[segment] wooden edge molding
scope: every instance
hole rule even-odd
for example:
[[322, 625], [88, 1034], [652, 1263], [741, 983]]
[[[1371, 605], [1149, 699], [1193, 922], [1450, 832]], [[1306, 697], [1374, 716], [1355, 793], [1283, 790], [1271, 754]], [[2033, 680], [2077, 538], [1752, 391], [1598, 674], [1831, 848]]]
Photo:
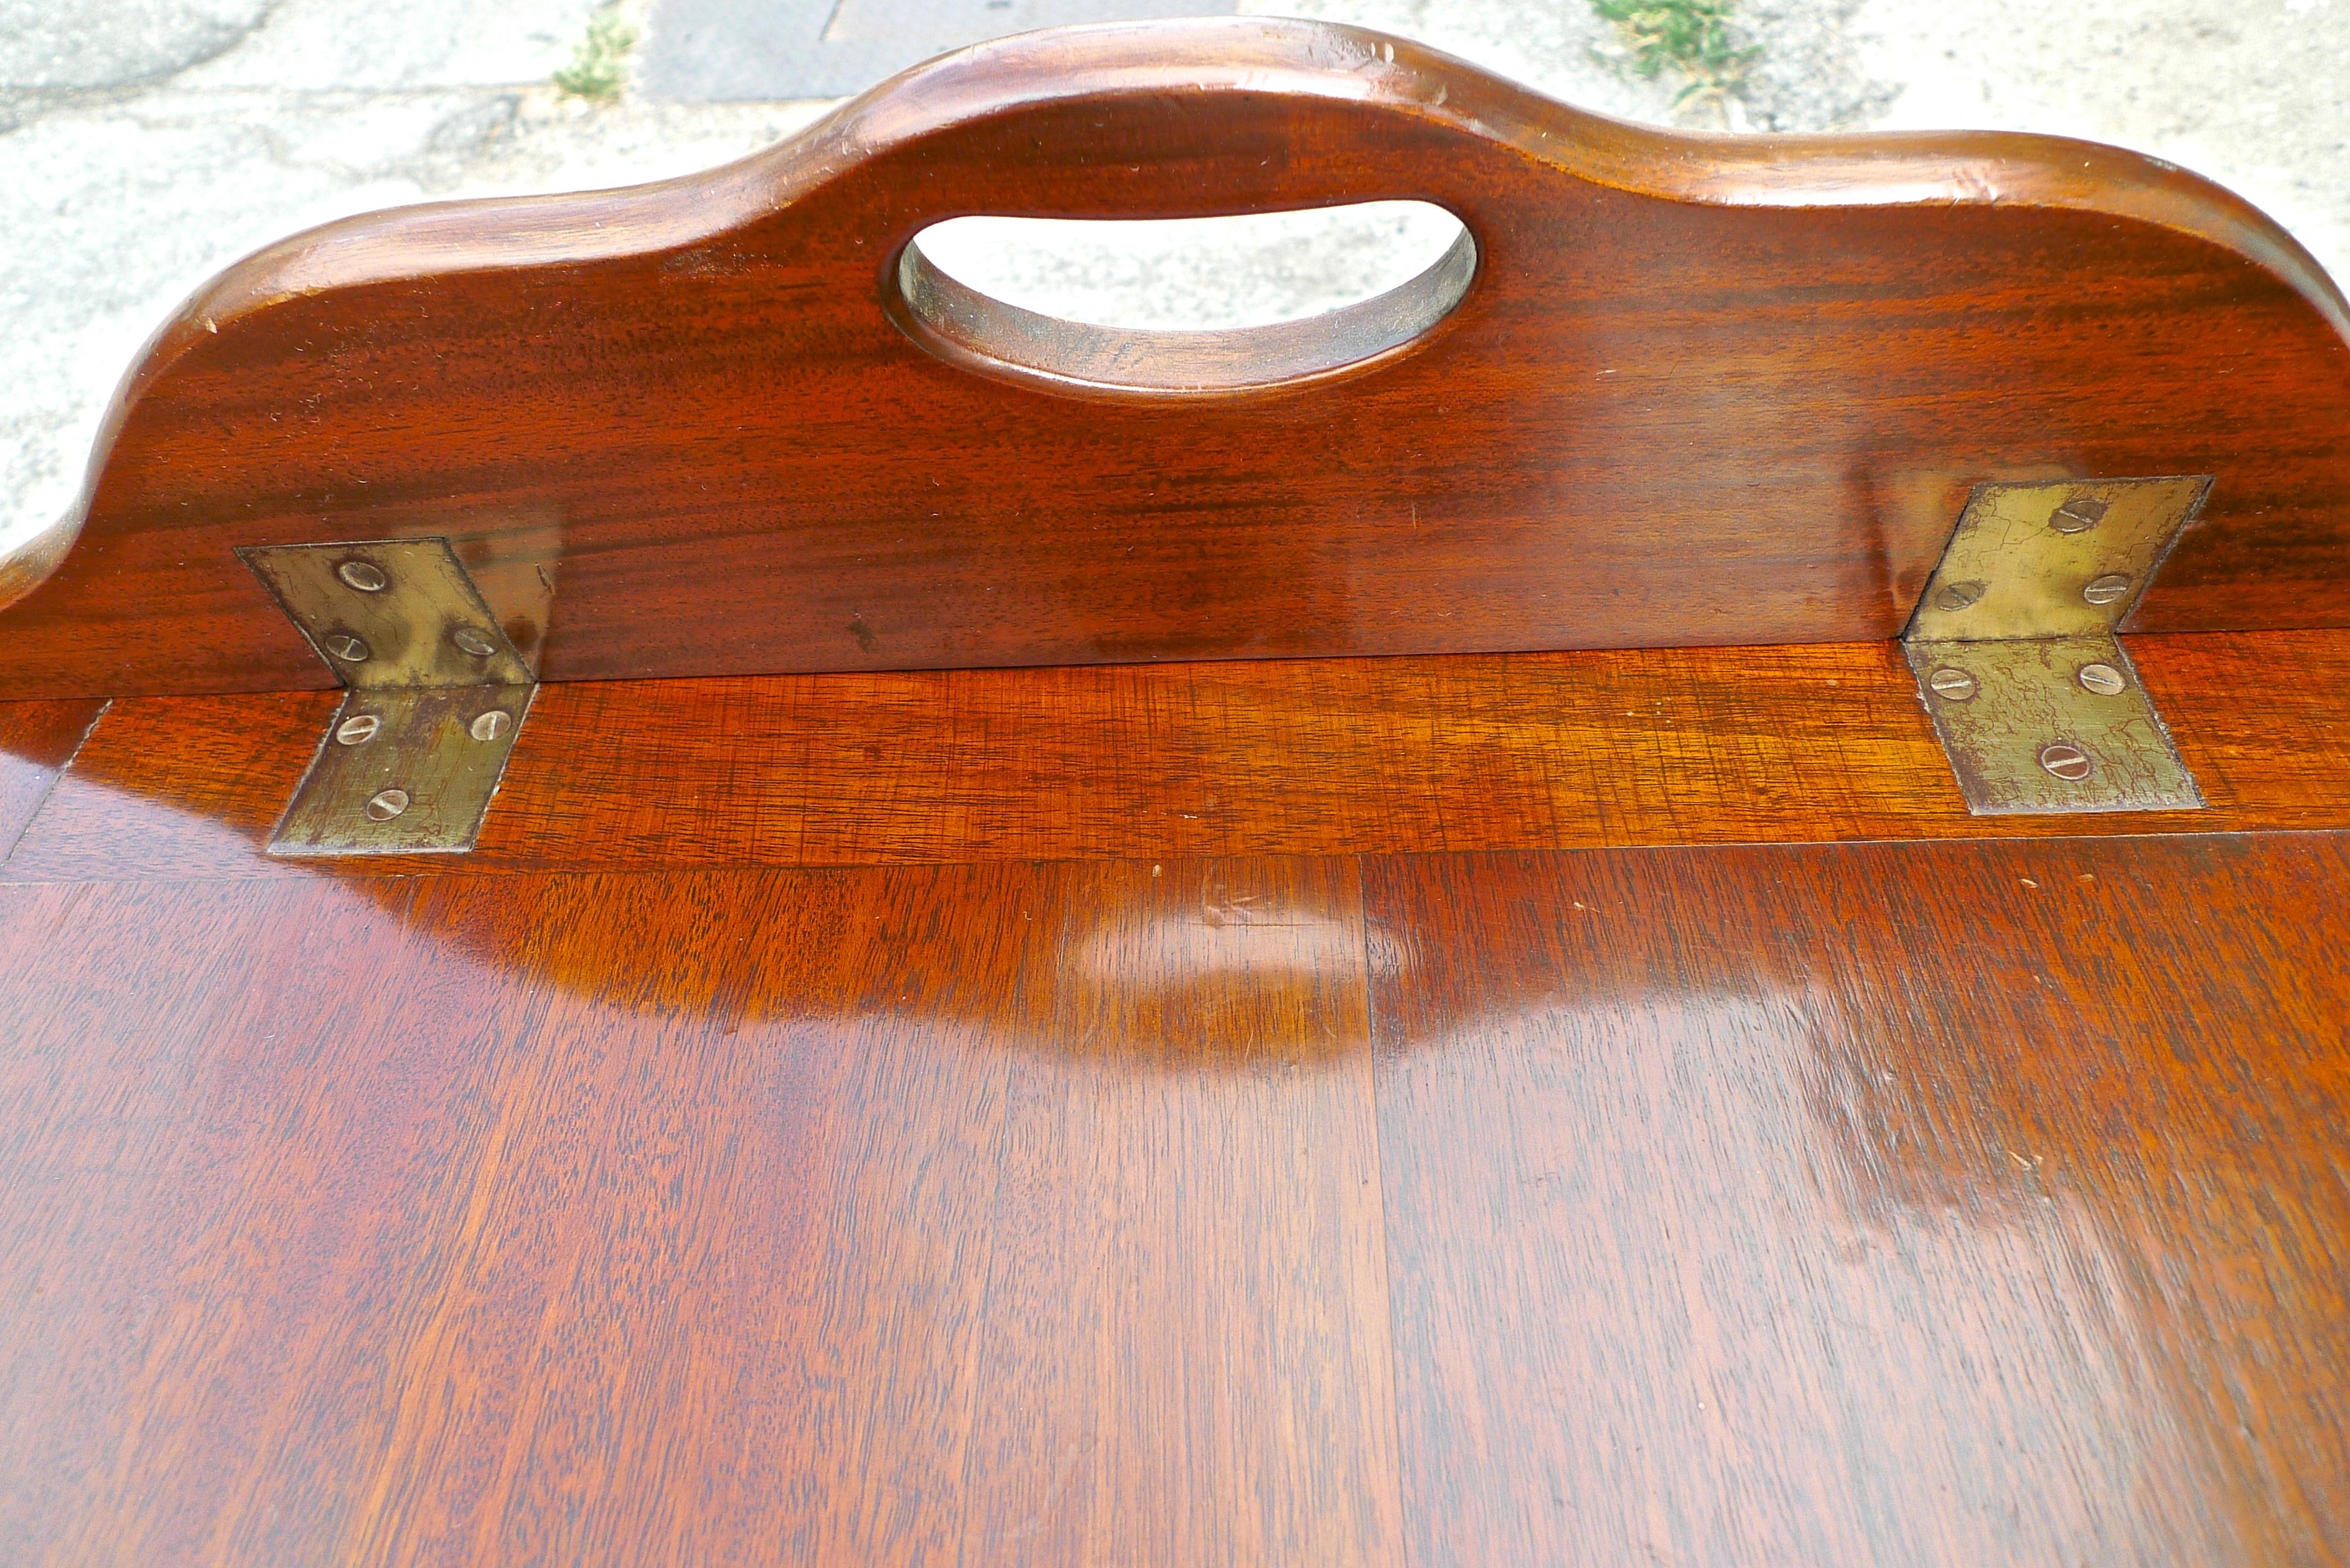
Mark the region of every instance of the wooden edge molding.
[[[1894, 644], [804, 676], [543, 687], [477, 845], [470, 854], [294, 863], [263, 851], [336, 703], [323, 691], [115, 701], [2, 867], [0, 880], [326, 876], [365, 883], [389, 877], [734, 865], [837, 866], [1023, 860], [1139, 860], [1755, 843], [2197, 834], [2350, 826], [2350, 632], [2140, 637], [2132, 651], [2210, 805], [2203, 810], [2000, 817], [1970, 816]], [[15, 714], [44, 706], [0, 703], [0, 744]]]
[[4, 864], [94, 724], [106, 704], [99, 699], [53, 701], [0, 703], [0, 866]]
[[[233, 559], [235, 547], [446, 534], [482, 576], [546, 585], [543, 677], [554, 680], [809, 670], [1831, 640], [1892, 635], [1970, 485], [1989, 480], [2210, 471], [2215, 500], [2134, 623], [2141, 630], [2341, 624], [2350, 610], [2350, 306], [2302, 246], [2240, 198], [2155, 159], [2054, 138], [1999, 134], [1732, 138], [1660, 132], [1572, 109], [1434, 50], [1326, 23], [1229, 18], [1043, 31], [974, 47], [897, 77], [771, 150], [706, 173], [623, 191], [427, 205], [326, 224], [232, 265], [163, 325], [117, 394], [93, 456], [83, 512], [0, 566], [0, 672], [16, 694], [48, 697], [314, 688], [330, 680]], [[1290, 374], [1110, 408], [1067, 400], [1082, 374], [972, 375], [969, 343], [945, 363], [889, 321], [908, 240], [948, 215], [1171, 218], [1388, 199], [1433, 201], [1467, 226], [1478, 274], [1439, 332], [1333, 382], [1329, 343], [1298, 349]]]

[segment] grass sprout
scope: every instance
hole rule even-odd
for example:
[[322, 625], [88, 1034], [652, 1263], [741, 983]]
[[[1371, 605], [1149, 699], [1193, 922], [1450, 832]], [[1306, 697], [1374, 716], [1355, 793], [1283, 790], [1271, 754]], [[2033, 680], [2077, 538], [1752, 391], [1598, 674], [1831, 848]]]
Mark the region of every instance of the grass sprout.
[[1598, 16], [1616, 25], [1630, 46], [1629, 67], [1639, 77], [1654, 79], [1669, 68], [1686, 81], [1673, 101], [1676, 109], [1693, 100], [1721, 99], [1734, 90], [1752, 61], [1762, 53], [1760, 46], [1739, 46], [1730, 27], [1734, 0], [1592, 0]]
[[618, 98], [625, 77], [624, 58], [639, 39], [635, 27], [615, 12], [608, 9], [593, 17], [568, 66], [554, 72], [553, 81], [561, 93], [596, 103], [610, 102]]

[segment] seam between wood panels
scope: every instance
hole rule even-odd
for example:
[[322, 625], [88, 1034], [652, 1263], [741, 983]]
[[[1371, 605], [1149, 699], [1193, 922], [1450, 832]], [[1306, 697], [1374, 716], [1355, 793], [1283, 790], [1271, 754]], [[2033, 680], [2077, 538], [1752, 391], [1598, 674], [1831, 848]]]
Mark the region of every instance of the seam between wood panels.
[[[902, 872], [1001, 866], [1044, 867], [1153, 864], [1183, 865], [1237, 859], [1301, 863], [1529, 857], [1950, 846], [2033, 846], [2046, 847], [2104, 844], [2350, 837], [2350, 816], [2342, 822], [2319, 826], [2241, 826], [2149, 832], [1992, 833], [1882, 837], [1696, 840], [1565, 845], [1509, 845], [1458, 849], [1419, 848], [1347, 853], [1318, 851], [1118, 857], [1097, 859], [1035, 858], [789, 863], [746, 860], [668, 862], [504, 864], [478, 867], [411, 867], [336, 878], [352, 883], [524, 877], [649, 877], [741, 874], [817, 875]], [[93, 868], [12, 876], [6, 860], [0, 860], [0, 887], [129, 884], [175, 886], [219, 883], [276, 884], [299, 878], [297, 871], [216, 869], [120, 873]]]
[[1374, 1189], [1378, 1199], [1378, 1230], [1387, 1334], [1394, 1493], [1397, 1502], [1397, 1562], [1411, 1568], [1415, 1558], [1406, 1472], [1403, 1421], [1404, 1397], [1400, 1366], [1398, 1298], [1393, 1264], [1388, 1195], [1385, 1176], [1384, 1124], [1380, 1080], [1380, 1046], [1375, 1002], [1376, 972], [1371, 948], [1371, 919], [1365, 855], [1352, 857], [1357, 884], [1357, 909], [1365, 1009], [1365, 1044], [1368, 1056], [1369, 1126]]
[[59, 763], [39, 794], [31, 811], [26, 814], [22, 826], [0, 850], [0, 873], [5, 873], [12, 863], [16, 851], [30, 835], [47, 807], [57, 787], [76, 763], [91, 736], [111, 709], [114, 699], [107, 698], [81, 731], [67, 758]]

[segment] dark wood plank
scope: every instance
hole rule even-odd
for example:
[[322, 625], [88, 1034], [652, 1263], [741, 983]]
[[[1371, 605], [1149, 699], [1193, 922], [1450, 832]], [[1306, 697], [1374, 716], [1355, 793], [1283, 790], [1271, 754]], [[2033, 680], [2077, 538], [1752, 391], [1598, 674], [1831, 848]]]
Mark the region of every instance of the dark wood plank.
[[5, 864], [21, 835], [48, 794], [57, 776], [94, 722], [104, 704], [99, 700], [71, 700], [56, 701], [0, 703], [0, 864]]
[[[1971, 818], [1919, 707], [1914, 680], [1892, 644], [569, 684], [542, 689], [474, 853], [343, 864], [340, 877], [741, 863], [799, 865], [1314, 855], [1628, 845], [2184, 832], [2350, 825], [2350, 633], [2289, 633], [2133, 639], [2138, 666], [2212, 806], [2198, 813]], [[1, 875], [22, 879], [315, 874], [259, 853], [333, 710], [327, 693], [119, 701]]]
[[2350, 838], [2328, 836], [1426, 857], [1373, 863], [1367, 886], [1410, 1548], [1414, 1563], [2322, 1563], [2350, 1558]]
[[1357, 880], [1339, 866], [946, 869], [411, 880], [352, 888], [328, 878], [0, 889], [0, 1555], [16, 1562], [941, 1562], [965, 1541], [1002, 1546], [989, 1560], [1397, 1563], [1400, 1537]]
[[[432, 207], [352, 220], [288, 240], [229, 270], [168, 327], [116, 404], [86, 519], [0, 571], [9, 598], [73, 547], [0, 621], [0, 681], [25, 697], [324, 687], [330, 677], [232, 552], [235, 546], [447, 534], [548, 679], [1865, 639], [1893, 635], [1978, 481], [2210, 472], [2212, 499], [2137, 614], [2145, 631], [2343, 625], [2350, 616], [2350, 318], [2339, 292], [2282, 231], [2237, 199], [2175, 168], [2088, 144], [1999, 134], [1721, 140], [1599, 120], [1416, 46], [1326, 24], [1242, 18], [1014, 37], [918, 68], [755, 160], [637, 191]], [[1146, 218], [1396, 198], [1443, 202], [1475, 237], [1480, 270], [1460, 306], [1425, 337], [1350, 371], [1269, 390], [1097, 396], [1010, 383], [931, 354], [889, 317], [901, 248], [925, 223], [966, 212]]]

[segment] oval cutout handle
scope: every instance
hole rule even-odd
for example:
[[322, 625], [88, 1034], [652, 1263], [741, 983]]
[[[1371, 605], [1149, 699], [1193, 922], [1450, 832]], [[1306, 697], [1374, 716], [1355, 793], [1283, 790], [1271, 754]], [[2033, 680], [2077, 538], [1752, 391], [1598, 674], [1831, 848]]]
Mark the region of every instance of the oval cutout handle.
[[[1478, 268], [1478, 249], [1465, 224], [1449, 213], [1455, 234], [1438, 258], [1408, 280], [1378, 293], [1295, 319], [1201, 329], [1174, 329], [1082, 321], [1028, 308], [973, 287], [932, 261], [918, 235], [900, 251], [888, 303], [893, 318], [913, 340], [943, 359], [983, 374], [1065, 391], [1153, 395], [1260, 389], [1309, 381], [1368, 367], [1423, 339], [1462, 301]], [[1220, 220], [1172, 220], [1180, 224]]]
[[[1082, 395], [1170, 396], [1248, 390], [1323, 380], [1380, 363], [1425, 341], [1497, 259], [1484, 221], [1516, 165], [1484, 120], [1511, 118], [1492, 84], [1457, 60], [1414, 46], [1317, 23], [1215, 20], [1070, 28], [986, 44], [900, 78], [845, 111], [836, 129], [843, 147], [885, 145], [920, 177], [878, 278], [880, 304], [903, 332], [937, 358], [984, 375]], [[1305, 321], [1206, 333], [1118, 330], [1055, 318], [972, 290], [925, 256], [918, 236], [929, 225], [961, 217], [1148, 220], [1229, 217], [1382, 201], [1435, 204], [1464, 226], [1456, 246], [1419, 276], [1385, 294]]]

